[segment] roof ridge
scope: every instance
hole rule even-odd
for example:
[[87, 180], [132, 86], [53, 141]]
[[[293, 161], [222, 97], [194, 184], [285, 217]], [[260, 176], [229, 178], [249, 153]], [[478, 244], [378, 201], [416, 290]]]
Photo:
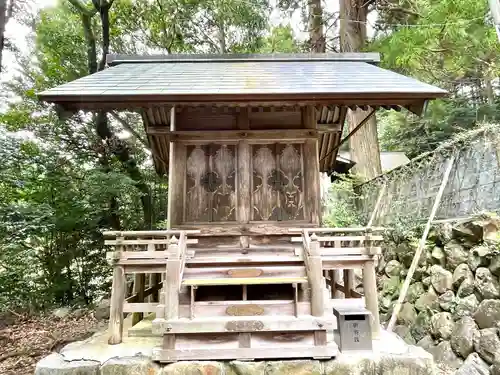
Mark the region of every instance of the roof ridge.
[[161, 63], [184, 62], [240, 62], [267, 61], [274, 62], [279, 61], [284, 62], [299, 61], [303, 62], [312, 61], [333, 61], [364, 62], [376, 64], [380, 63], [380, 54], [375, 52], [361, 53], [353, 52], [347, 53], [284, 53], [262, 54], [198, 54], [142, 55], [108, 54], [106, 60], [108, 65], [117, 65], [123, 63]]

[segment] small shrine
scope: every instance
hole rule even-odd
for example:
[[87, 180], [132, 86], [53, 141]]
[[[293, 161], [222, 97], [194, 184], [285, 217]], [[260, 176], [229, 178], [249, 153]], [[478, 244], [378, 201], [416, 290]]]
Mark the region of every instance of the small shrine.
[[[168, 230], [105, 232], [113, 274], [109, 345], [119, 344], [125, 336], [163, 336], [163, 344], [152, 352], [155, 361], [303, 358], [334, 358], [340, 350], [371, 350], [371, 340], [380, 332], [375, 266], [381, 252], [382, 228], [321, 228], [320, 173], [334, 170], [348, 110], [363, 109], [367, 116], [347, 137], [358, 130], [378, 109], [399, 110], [403, 108], [420, 115], [429, 100], [446, 95], [441, 89], [378, 67], [379, 55], [372, 53], [349, 54], [108, 56], [107, 69], [38, 94], [42, 100], [56, 104], [61, 113], [83, 110], [134, 111], [141, 114], [157, 173], [168, 174]], [[336, 304], [340, 299], [363, 299], [365, 306], [351, 310]], [[354, 287], [354, 269], [362, 269], [363, 293]], [[125, 286], [128, 274], [134, 274], [134, 292], [128, 295]], [[124, 333], [124, 316], [132, 312], [134, 325]]]

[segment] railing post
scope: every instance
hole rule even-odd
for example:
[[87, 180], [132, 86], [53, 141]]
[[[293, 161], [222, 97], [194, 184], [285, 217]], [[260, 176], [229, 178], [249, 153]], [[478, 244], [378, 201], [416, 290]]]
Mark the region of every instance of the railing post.
[[[122, 343], [123, 327], [123, 306], [125, 299], [125, 277], [124, 268], [115, 264], [118, 259], [120, 259], [120, 254], [122, 249], [122, 245], [117, 245], [116, 250], [111, 261], [113, 265], [113, 274], [110, 309], [109, 332], [110, 336], [107, 342], [111, 345]], [[116, 237], [117, 243], [123, 239], [123, 237]]]
[[311, 312], [313, 316], [323, 316], [324, 312], [324, 295], [323, 288], [325, 284], [322, 269], [322, 263], [320, 251], [320, 245], [315, 234], [313, 233], [310, 239], [308, 261], [308, 273], [311, 292]]
[[378, 304], [377, 287], [376, 282], [375, 263], [373, 259], [372, 260], [365, 262], [363, 270], [363, 286], [364, 290], [366, 307], [371, 313], [371, 320], [372, 338], [377, 338], [380, 334], [380, 324]]
[[169, 242], [168, 251], [168, 258], [166, 268], [166, 282], [164, 287], [165, 293], [165, 317], [167, 320], [172, 319], [177, 319], [179, 315], [179, 297], [180, 275], [180, 250], [177, 238], [173, 235]]

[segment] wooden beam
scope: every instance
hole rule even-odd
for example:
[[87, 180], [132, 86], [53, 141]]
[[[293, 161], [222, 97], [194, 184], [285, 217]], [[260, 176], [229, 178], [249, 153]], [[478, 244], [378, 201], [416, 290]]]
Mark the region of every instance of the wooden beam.
[[427, 238], [430, 231], [431, 226], [440, 204], [442, 196], [447, 185], [450, 174], [455, 161], [455, 155], [452, 155], [447, 162], [446, 167], [440, 187], [435, 198], [434, 203], [423, 233], [409, 269], [407, 275], [400, 292], [398, 300], [393, 310], [391, 318], [387, 327], [387, 331], [392, 331], [397, 321], [397, 318], [408, 290], [414, 273], [418, 265], [422, 252], [425, 247]]
[[192, 320], [186, 319], [173, 319], [169, 320], [161, 319], [155, 319], [153, 322], [153, 334], [162, 334], [168, 332], [174, 334], [202, 333], [257, 332], [287, 332], [325, 330], [334, 329], [335, 325], [332, 319], [322, 318], [309, 316], [293, 317], [281, 316], [277, 317], [269, 316], [252, 317], [244, 316], [233, 316], [229, 317], [196, 318]]
[[204, 131], [197, 130], [195, 131], [173, 131], [161, 126], [150, 126], [148, 129], [148, 135], [162, 136], [173, 142], [205, 141], [209, 140], [216, 141], [237, 141], [243, 139], [260, 141], [279, 140], [293, 140], [314, 139], [318, 138], [318, 132], [313, 129], [294, 129], [272, 130], [240, 130]]

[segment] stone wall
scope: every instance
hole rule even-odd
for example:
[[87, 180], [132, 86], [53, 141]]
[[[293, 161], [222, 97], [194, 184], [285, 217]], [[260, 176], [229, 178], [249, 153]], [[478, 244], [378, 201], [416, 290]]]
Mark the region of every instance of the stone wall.
[[[492, 216], [482, 216], [455, 225], [444, 224], [432, 230], [426, 247], [423, 252], [403, 306], [399, 315], [395, 331], [407, 342], [422, 347], [433, 355], [436, 361], [456, 370], [458, 374], [487, 374], [500, 375], [500, 338], [499, 334], [500, 322], [500, 220]], [[419, 240], [405, 240], [388, 244], [383, 257], [378, 265], [379, 279], [379, 299], [382, 321], [388, 322]]]

